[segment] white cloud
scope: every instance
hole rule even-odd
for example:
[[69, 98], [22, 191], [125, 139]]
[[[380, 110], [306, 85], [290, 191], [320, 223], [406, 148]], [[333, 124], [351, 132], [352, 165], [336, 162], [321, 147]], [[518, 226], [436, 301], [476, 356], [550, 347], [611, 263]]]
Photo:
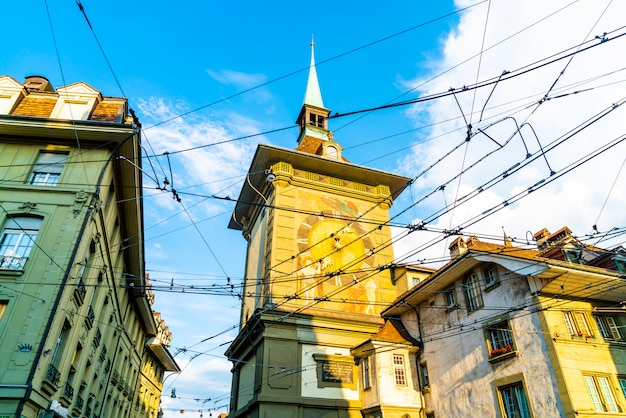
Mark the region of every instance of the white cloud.
[[[459, 91], [454, 96], [416, 105], [408, 114], [416, 120], [416, 125], [449, 121], [434, 125], [428, 135], [438, 138], [413, 147], [413, 153], [400, 161], [403, 171], [414, 176], [460, 144], [458, 149], [438, 163], [414, 184], [413, 196], [421, 197], [443, 185], [445, 189], [436, 192], [419, 205], [419, 218], [428, 219], [447, 204], [494, 179], [499, 179], [498, 184], [459, 206], [452, 212], [432, 220], [431, 227], [445, 229], [467, 225], [467, 232], [502, 236], [502, 229], [525, 242], [527, 236], [545, 227], [554, 232], [566, 224], [578, 235], [590, 233], [595, 221], [602, 232], [625, 224], [623, 208], [626, 204], [626, 171], [616, 176], [626, 154], [626, 144], [621, 144], [550, 183], [550, 169], [560, 174], [604, 144], [624, 134], [622, 121], [625, 105], [566, 140], [582, 123], [625, 97], [623, 40], [605, 42], [593, 41], [595, 48], [518, 77], [475, 91]], [[432, 72], [421, 74], [409, 84], [426, 95], [471, 85], [475, 82], [498, 77], [504, 70], [512, 71], [551, 56], [583, 42], [622, 26], [621, 17], [626, 15], [626, 4], [613, 1], [603, 15], [605, 4], [587, 1], [570, 5], [565, 1], [547, 3], [533, 0], [515, 3], [492, 2], [487, 20], [487, 5], [471, 8], [462, 18], [459, 27], [444, 40], [444, 54], [439, 62], [430, 64]], [[396, 245], [396, 253], [401, 254], [427, 241], [427, 234], [416, 232]], [[504, 179], [502, 173], [514, 164], [526, 164], [526, 147], [537, 159]], [[504, 202], [511, 204], [478, 222], [483, 212]], [[414, 258], [440, 257], [443, 249], [439, 246]], [[529, 194], [528, 188], [542, 180], [548, 185]], [[514, 118], [518, 125], [528, 123], [521, 131], [524, 142], [516, 133], [515, 121], [507, 116]], [[601, 208], [616, 177], [617, 181], [605, 208]], [[466, 142], [467, 128], [465, 120], [472, 125], [473, 136]], [[552, 99], [537, 106], [537, 102], [548, 92]], [[515, 203], [510, 199], [522, 192], [523, 198]], [[479, 56], [485, 33], [485, 52]], [[542, 156], [536, 134], [546, 154]], [[468, 171], [455, 179], [464, 168]], [[550, 150], [559, 140], [564, 142]]]
[[263, 83], [267, 80], [264, 74], [250, 74], [232, 70], [223, 70], [215, 71], [210, 69], [206, 71], [212, 78], [222, 84], [227, 84], [242, 88], [249, 88], [254, 87]]

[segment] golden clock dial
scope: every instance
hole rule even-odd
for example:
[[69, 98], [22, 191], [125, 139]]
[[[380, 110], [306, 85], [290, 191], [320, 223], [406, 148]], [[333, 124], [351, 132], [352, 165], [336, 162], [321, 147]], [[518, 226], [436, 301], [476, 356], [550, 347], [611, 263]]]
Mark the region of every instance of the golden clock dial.
[[310, 252], [316, 259], [321, 260], [322, 268], [327, 272], [334, 272], [344, 268], [357, 269], [361, 267], [365, 252], [365, 246], [362, 239], [357, 231], [351, 226], [345, 222], [337, 219], [325, 219], [314, 224], [311, 228], [308, 234], [308, 245]]

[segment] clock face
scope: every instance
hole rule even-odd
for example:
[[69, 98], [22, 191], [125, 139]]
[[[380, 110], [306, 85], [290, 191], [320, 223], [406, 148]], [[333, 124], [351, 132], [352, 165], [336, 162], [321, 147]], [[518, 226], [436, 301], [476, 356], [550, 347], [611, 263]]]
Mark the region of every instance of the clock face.
[[335, 272], [341, 269], [357, 269], [361, 266], [365, 252], [365, 247], [362, 239], [356, 230], [343, 221], [336, 219], [326, 219], [320, 221], [313, 225], [308, 234], [308, 247], [313, 257], [318, 260], [321, 260], [322, 268], [327, 272]]
[[[373, 246], [367, 231], [357, 222], [351, 222], [336, 218], [332, 213], [317, 215], [308, 215], [301, 224], [298, 231], [298, 250], [300, 259], [305, 259], [306, 263], [301, 263], [301, 267], [317, 264], [316, 268], [310, 269], [311, 273], [317, 269], [318, 274], [334, 273], [340, 271], [346, 271], [341, 276], [347, 276], [369, 268], [373, 263], [373, 255], [367, 255]], [[344, 281], [343, 277], [338, 280]], [[345, 280], [352, 280], [346, 277]]]

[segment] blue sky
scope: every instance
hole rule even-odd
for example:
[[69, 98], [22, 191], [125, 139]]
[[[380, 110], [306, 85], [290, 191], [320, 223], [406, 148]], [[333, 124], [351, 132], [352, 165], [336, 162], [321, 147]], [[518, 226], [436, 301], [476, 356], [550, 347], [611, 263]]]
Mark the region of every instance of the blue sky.
[[[21, 81], [29, 74], [45, 75], [55, 87], [83, 80], [107, 96], [126, 96], [142, 122], [146, 171], [161, 182], [166, 174], [181, 198], [180, 204], [170, 194], [156, 190], [152, 178], [146, 178], [144, 196], [147, 266], [155, 288], [156, 305], [174, 334], [171, 349], [184, 372], [166, 381], [166, 395], [175, 387], [178, 398], [163, 397], [165, 416], [200, 416], [199, 410], [225, 410], [230, 386], [230, 364], [222, 354], [238, 329], [239, 301], [229, 293], [229, 283], [241, 284], [246, 244], [240, 233], [226, 229], [233, 203], [211, 197], [237, 197], [257, 143], [295, 148], [297, 132], [294, 123], [302, 104], [310, 56], [310, 40], [314, 33], [317, 70], [325, 106], [340, 114], [455, 90], [440, 99], [334, 119], [330, 126], [349, 161], [417, 178], [395, 203], [392, 214], [398, 226], [427, 220], [430, 230], [412, 234], [393, 243], [398, 260], [434, 262], [448, 253], [444, 230], [462, 228], [464, 233], [501, 238], [502, 228], [522, 246], [530, 235], [545, 227], [554, 232], [567, 224], [579, 236], [591, 233], [594, 224], [602, 234], [584, 238], [608, 249], [623, 242], [621, 234], [611, 241], [600, 240], [603, 233], [625, 226], [626, 174], [621, 170], [626, 154], [623, 133], [624, 107], [619, 106], [575, 135], [570, 132], [626, 97], [623, 26], [626, 6], [620, 2], [603, 0], [505, 2], [469, 0], [428, 2], [402, 1], [383, 3], [371, 1], [326, 3], [188, 2], [173, 7], [171, 2], [81, 1], [95, 36], [75, 1], [53, 1], [4, 4], [3, 45], [0, 73]], [[596, 148], [617, 141], [611, 150], [582, 163]], [[462, 88], [500, 77], [504, 80], [476, 90]], [[584, 52], [549, 63], [545, 60], [587, 48]], [[519, 171], [503, 177], [502, 172], [518, 163]], [[526, 123], [521, 136], [515, 134], [515, 124]], [[209, 144], [254, 135], [213, 147]], [[471, 141], [465, 141], [471, 123]], [[490, 179], [501, 180], [487, 188]]]

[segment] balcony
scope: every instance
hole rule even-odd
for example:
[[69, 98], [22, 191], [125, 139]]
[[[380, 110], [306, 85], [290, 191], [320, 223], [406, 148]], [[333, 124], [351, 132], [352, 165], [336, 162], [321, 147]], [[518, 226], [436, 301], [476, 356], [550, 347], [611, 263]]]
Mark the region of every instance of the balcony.
[[95, 314], [93, 310], [92, 306], [89, 306], [87, 315], [85, 319], [85, 324], [88, 330], [90, 330], [93, 326], [93, 325], [95, 318]]
[[75, 409], [79, 410], [83, 410], [82, 409], [84, 405], [84, 401], [83, 398], [79, 395], [80, 396], [77, 396], [75, 405]]
[[74, 296], [78, 305], [78, 306], [82, 306], [86, 293], [86, 288], [82, 278], [81, 278], [77, 284], [75, 289], [74, 292]]
[[72, 402], [74, 395], [74, 389], [70, 384], [69, 382], [66, 382], [63, 388], [62, 397], [64, 397], [66, 400], [68, 404]]
[[6, 255], [0, 255], [0, 269], [17, 270], [23, 270], [24, 265], [28, 257], [22, 257]]
[[[97, 328], [93, 340], [93, 344], [95, 348], [98, 348], [101, 342], [101, 338], [102, 336], [101, 332], [99, 328]], [[102, 357], [101, 356], [101, 361], [105, 360]]]
[[60, 380], [60, 373], [53, 364], [50, 364], [47, 371], [41, 386], [43, 391], [50, 395], [54, 394], [58, 389], [59, 384]]
[[111, 381], [113, 385], [115, 385], [119, 382], [120, 378], [119, 373], [115, 370], [114, 370], [111, 377]]

